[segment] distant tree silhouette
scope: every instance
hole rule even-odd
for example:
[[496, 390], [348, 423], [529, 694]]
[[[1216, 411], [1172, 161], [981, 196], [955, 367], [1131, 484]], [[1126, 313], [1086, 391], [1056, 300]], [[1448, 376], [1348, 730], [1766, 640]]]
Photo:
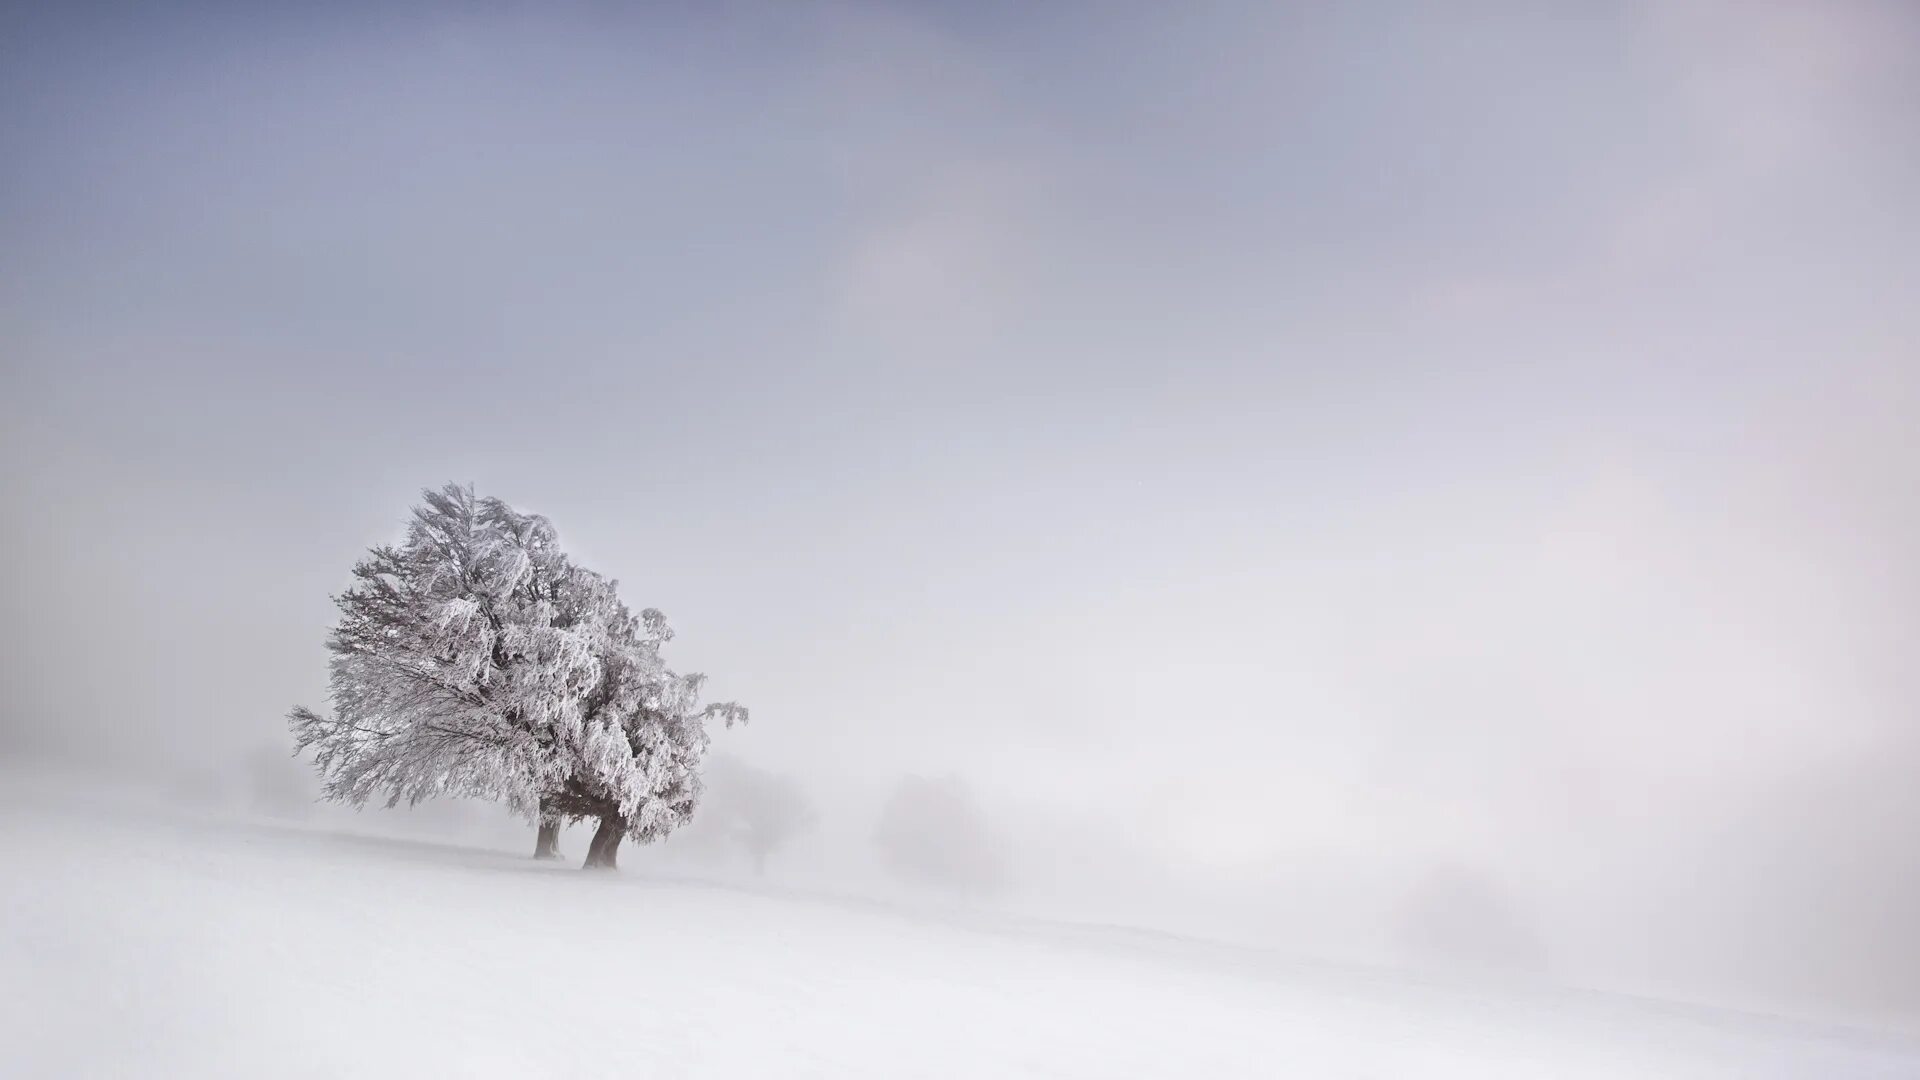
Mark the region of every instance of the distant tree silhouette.
[[1548, 968], [1546, 950], [1533, 929], [1485, 872], [1456, 863], [1434, 867], [1413, 890], [1403, 907], [1398, 936], [1405, 960], [1417, 967], [1450, 971], [1513, 975], [1544, 975]]
[[882, 809], [874, 839], [882, 864], [899, 879], [975, 898], [1004, 885], [1004, 867], [967, 786], [957, 777], [928, 778], [909, 776], [902, 779]]
[[717, 757], [709, 763], [705, 779], [706, 789], [698, 824], [708, 836], [717, 833], [746, 853], [757, 875], [764, 875], [767, 858], [788, 844], [796, 836], [812, 828], [818, 820], [812, 803], [795, 778], [756, 767], [734, 757]]

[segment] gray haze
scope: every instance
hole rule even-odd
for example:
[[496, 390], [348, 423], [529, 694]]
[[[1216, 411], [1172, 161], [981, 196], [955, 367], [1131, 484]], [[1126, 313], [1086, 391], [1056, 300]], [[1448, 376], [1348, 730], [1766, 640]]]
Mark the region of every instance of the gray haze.
[[329, 598], [361, 549], [394, 537], [418, 488], [459, 479], [554, 519], [570, 549], [676, 623], [673, 657], [755, 711], [725, 751], [801, 778], [823, 808], [810, 865], [855, 879], [885, 793], [905, 773], [963, 776], [1010, 849], [1019, 894], [1051, 911], [1368, 958], [1432, 923], [1418, 897], [1490, 892], [1517, 927], [1490, 931], [1569, 981], [1920, 1027], [1920, 301], [1920, 7], [1888, 4], [1060, 5], [468, 5], [390, 13], [356, 5], [63, 6], [0, 13], [0, 323], [7, 752], [189, 777], [223, 775], [286, 743], [285, 710], [323, 702]]

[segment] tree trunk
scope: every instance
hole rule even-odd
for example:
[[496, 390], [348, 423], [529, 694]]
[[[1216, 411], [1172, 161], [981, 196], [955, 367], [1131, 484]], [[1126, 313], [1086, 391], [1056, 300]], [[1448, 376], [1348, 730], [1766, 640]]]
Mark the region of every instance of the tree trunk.
[[557, 844], [561, 823], [556, 819], [542, 819], [538, 827], [536, 849], [533, 858], [543, 860], [559, 859]]
[[562, 820], [554, 810], [551, 798], [542, 798], [539, 805], [538, 829], [534, 859], [555, 859], [559, 857], [557, 845]]
[[617, 869], [618, 850], [625, 833], [627, 824], [624, 818], [616, 814], [602, 816], [591, 841], [583, 869]]

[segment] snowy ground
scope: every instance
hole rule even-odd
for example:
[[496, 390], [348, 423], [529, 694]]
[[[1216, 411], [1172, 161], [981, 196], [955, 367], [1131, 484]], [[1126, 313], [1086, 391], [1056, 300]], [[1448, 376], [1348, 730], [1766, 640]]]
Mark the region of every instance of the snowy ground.
[[634, 866], [614, 876], [531, 862], [525, 855], [166, 814], [55, 811], [16, 797], [0, 799], [0, 995], [0, 1072], [10, 1076], [323, 1076], [378, 1075], [729, 1077], [1204, 1077], [1375, 1078], [1920, 1077], [1920, 1046], [1894, 1039], [1594, 995], [1456, 990], [1172, 938], [949, 914], [660, 878]]

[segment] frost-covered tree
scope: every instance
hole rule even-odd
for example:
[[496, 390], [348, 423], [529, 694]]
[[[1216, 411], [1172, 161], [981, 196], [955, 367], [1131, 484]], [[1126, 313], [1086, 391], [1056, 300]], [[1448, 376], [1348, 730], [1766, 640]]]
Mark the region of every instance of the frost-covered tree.
[[968, 788], [958, 777], [926, 778], [908, 775], [898, 785], [883, 808], [874, 838], [883, 864], [898, 877], [909, 882], [936, 887], [973, 898], [1004, 883], [1004, 865]]
[[325, 796], [358, 806], [377, 796], [390, 806], [447, 793], [501, 799], [521, 813], [536, 814], [541, 796], [564, 779], [566, 762], [558, 750], [563, 732], [578, 724], [579, 701], [598, 677], [597, 638], [602, 631], [561, 598], [579, 574], [564, 558], [551, 525], [543, 518], [518, 513], [499, 500], [478, 498], [470, 488], [451, 485], [424, 494], [401, 545], [376, 547], [353, 568], [353, 584], [335, 600], [341, 616], [329, 638], [332, 716], [297, 707], [289, 718], [299, 746], [311, 752], [325, 782]]
[[747, 853], [757, 875], [764, 875], [767, 858], [799, 834], [813, 827], [817, 819], [813, 804], [795, 778], [766, 770], [728, 756], [714, 760], [707, 774], [708, 801], [702, 819]]
[[584, 721], [569, 748], [574, 767], [565, 781], [549, 795], [550, 806], [560, 815], [597, 822], [584, 866], [614, 868], [622, 839], [653, 842], [690, 821], [702, 791], [700, 767], [709, 743], [706, 722], [716, 718], [728, 726], [747, 720], [747, 709], [734, 703], [698, 704], [704, 675], [675, 673], [665, 666], [658, 651], [673, 635], [662, 614], [650, 608], [634, 619], [615, 601], [603, 644], [601, 677], [582, 704]]
[[[542, 825], [537, 853], [549, 853], [561, 817], [596, 817], [612, 832], [650, 840], [678, 825], [693, 811], [708, 716], [744, 720], [744, 710], [730, 704], [695, 709], [699, 676], [675, 676], [661, 664], [657, 649], [670, 635], [657, 611], [635, 619], [618, 600], [614, 583], [567, 560], [550, 523], [455, 484], [423, 495], [402, 545], [375, 548], [354, 567], [354, 583], [335, 600], [342, 616], [330, 636], [332, 716], [297, 707], [289, 718], [299, 746], [313, 753], [327, 797], [358, 806], [377, 796], [391, 806], [440, 794], [498, 799]], [[588, 866], [611, 866], [618, 840], [597, 836]]]

